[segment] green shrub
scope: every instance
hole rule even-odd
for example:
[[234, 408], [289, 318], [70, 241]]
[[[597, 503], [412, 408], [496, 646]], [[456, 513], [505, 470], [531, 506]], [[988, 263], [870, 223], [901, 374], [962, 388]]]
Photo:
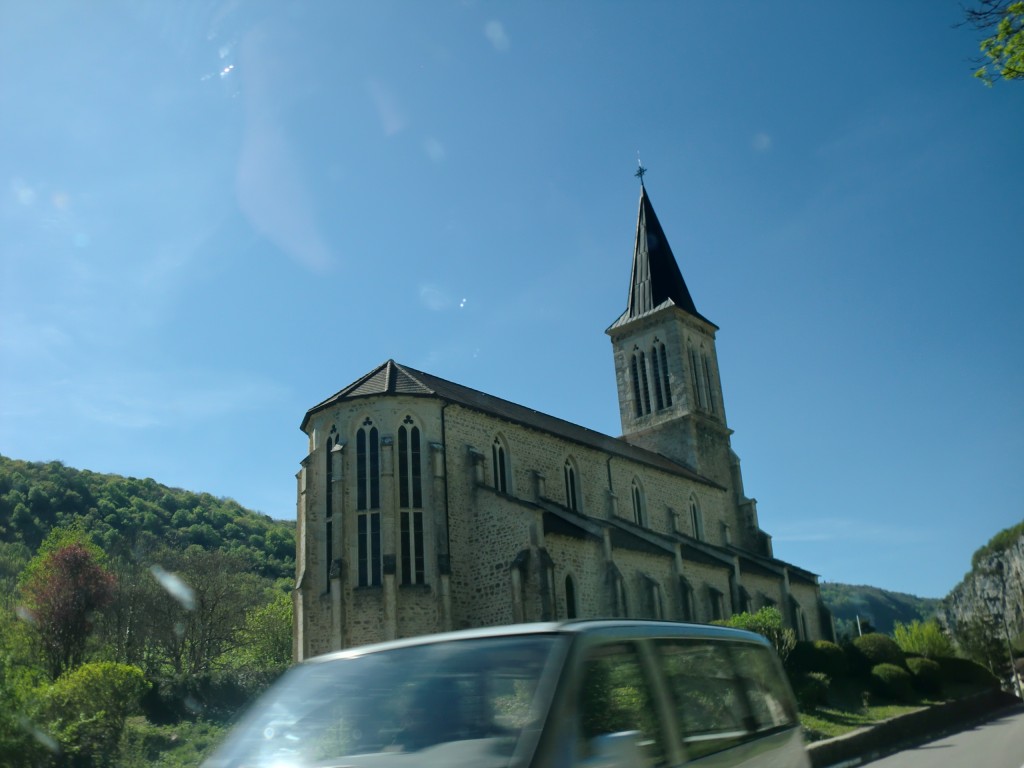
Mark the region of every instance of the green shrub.
[[798, 676], [811, 672], [823, 673], [831, 678], [847, 676], [849, 669], [847, 659], [841, 647], [829, 641], [821, 640], [817, 641], [798, 641], [786, 661], [786, 669], [791, 675]]
[[805, 641], [801, 640], [796, 642], [785, 662], [785, 668], [791, 675], [795, 677], [814, 671], [814, 659], [815, 653], [814, 644], [810, 641]]
[[735, 614], [726, 620], [720, 620], [713, 623], [758, 633], [767, 638], [774, 647], [781, 661], [785, 662], [796, 642], [795, 634], [792, 629], [783, 626], [781, 613], [776, 607], [767, 606], [752, 614], [746, 612]]
[[890, 664], [900, 667], [905, 667], [905, 657], [903, 652], [893, 639], [883, 634], [873, 633], [856, 638], [852, 644], [862, 653], [869, 663], [872, 670], [879, 664]]
[[915, 619], [909, 625], [896, 621], [894, 627], [894, 639], [898, 646], [906, 653], [914, 653], [929, 658], [953, 655], [953, 646], [951, 640], [943, 631], [937, 620], [933, 619], [925, 622]]
[[815, 656], [814, 671], [822, 672], [832, 677], [842, 677], [848, 674], [848, 665], [846, 656], [841, 647], [834, 643], [826, 640], [819, 640], [814, 642]]
[[804, 711], [827, 704], [829, 690], [831, 682], [827, 674], [816, 672], [807, 672], [795, 676], [792, 682], [795, 694], [798, 700], [799, 708]]
[[940, 665], [943, 685], [949, 683], [975, 686], [986, 689], [999, 687], [999, 681], [987, 668], [971, 660], [957, 657], [939, 657], [934, 660]]
[[912, 681], [915, 688], [922, 694], [926, 696], [937, 697], [942, 695], [942, 670], [939, 664], [931, 659], [920, 657], [913, 657], [906, 660], [907, 666], [912, 675]]
[[882, 663], [873, 667], [871, 674], [873, 691], [881, 697], [900, 702], [910, 702], [916, 698], [910, 673], [903, 667], [888, 663]]

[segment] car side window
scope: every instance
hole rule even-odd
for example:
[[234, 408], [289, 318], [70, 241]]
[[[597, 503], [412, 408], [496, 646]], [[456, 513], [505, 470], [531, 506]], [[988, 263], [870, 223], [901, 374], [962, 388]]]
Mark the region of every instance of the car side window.
[[733, 664], [725, 644], [696, 640], [666, 640], [658, 643], [659, 658], [672, 699], [679, 732], [688, 757], [693, 759], [729, 748], [742, 742], [751, 730], [751, 718], [740, 682], [733, 670]]
[[734, 644], [730, 649], [735, 667], [739, 672], [741, 682], [745, 690], [754, 722], [754, 728], [758, 731], [765, 731], [777, 728], [794, 726], [797, 722], [797, 714], [792, 697], [785, 683], [774, 655], [768, 648], [754, 645]]
[[595, 756], [593, 746], [595, 737], [636, 731], [638, 745], [647, 765], [663, 765], [665, 761], [665, 750], [654, 699], [635, 646], [626, 642], [597, 647], [589, 652], [585, 662], [580, 689], [579, 713], [581, 742], [579, 752], [583, 759]]

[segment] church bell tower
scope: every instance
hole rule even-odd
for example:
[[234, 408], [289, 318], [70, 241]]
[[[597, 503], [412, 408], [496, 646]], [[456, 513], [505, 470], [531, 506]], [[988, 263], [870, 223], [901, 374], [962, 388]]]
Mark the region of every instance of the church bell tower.
[[731, 450], [715, 346], [716, 325], [698, 312], [641, 178], [639, 208], [627, 306], [626, 310], [607, 330], [613, 346], [623, 439], [666, 456], [731, 489], [739, 500], [738, 462]]

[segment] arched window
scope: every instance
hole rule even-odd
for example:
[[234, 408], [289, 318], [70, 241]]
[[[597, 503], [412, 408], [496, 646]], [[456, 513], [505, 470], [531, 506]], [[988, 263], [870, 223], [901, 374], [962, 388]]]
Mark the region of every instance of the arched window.
[[635, 414], [638, 418], [643, 415], [643, 408], [640, 389], [640, 381], [637, 356], [634, 352], [631, 358], [631, 367], [633, 391], [635, 407]]
[[566, 575], [565, 580], [565, 591], [566, 613], [567, 619], [573, 619], [577, 618], [576, 598], [574, 582], [571, 575]]
[[631, 486], [631, 492], [634, 522], [638, 525], [645, 526], [647, 522], [645, 496], [641, 484], [637, 478], [633, 478]]
[[705, 540], [703, 517], [697, 501], [695, 497], [691, 496], [689, 500], [689, 510], [690, 514], [692, 535], [697, 539], [702, 541]]
[[659, 359], [659, 351], [656, 344], [652, 349], [652, 363], [654, 383], [655, 399], [656, 409], [660, 411], [665, 407], [662, 390], [661, 363]]
[[694, 404], [702, 409], [707, 409], [706, 392], [704, 386], [703, 377], [701, 371], [701, 361], [696, 351], [692, 349], [690, 351], [691, 377], [694, 393]]
[[571, 459], [567, 459], [564, 466], [565, 485], [566, 495], [566, 505], [570, 510], [579, 512], [580, 508], [580, 494], [576, 469]]
[[669, 376], [666, 353], [666, 349], [664, 343], [658, 344], [656, 339], [655, 355], [657, 358], [660, 350], [661, 375], [666, 407], [670, 407], [672, 403], [671, 389], [669, 383]]
[[493, 486], [499, 493], [508, 493], [509, 457], [503, 440], [499, 437], [495, 437], [492, 447], [492, 464]]
[[711, 414], [715, 413], [715, 406], [713, 394], [714, 390], [711, 381], [710, 363], [708, 355], [705, 352], [702, 356], [702, 364], [704, 381], [706, 393], [707, 408]]
[[378, 430], [367, 417], [356, 433], [357, 483], [357, 580], [358, 586], [379, 586], [382, 582], [382, 547], [380, 501], [380, 442]]
[[644, 401], [644, 412], [648, 415], [651, 411], [651, 402], [646, 361], [644, 353], [640, 351], [638, 364], [640, 369], [642, 386], [642, 393]]
[[425, 584], [425, 553], [422, 493], [421, 446], [420, 431], [411, 416], [406, 416], [398, 431], [400, 531], [401, 547], [401, 584]]

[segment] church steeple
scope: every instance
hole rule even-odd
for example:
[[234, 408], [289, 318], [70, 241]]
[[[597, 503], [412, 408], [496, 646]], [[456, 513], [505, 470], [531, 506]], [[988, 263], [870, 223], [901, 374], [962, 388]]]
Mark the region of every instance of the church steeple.
[[715, 338], [718, 327], [698, 312], [643, 183], [641, 166], [641, 187], [627, 308], [607, 331], [613, 344], [623, 437], [692, 467], [726, 486], [729, 482], [728, 431], [718, 372]]
[[706, 322], [711, 322], [698, 312], [681, 273], [677, 262], [651, 203], [641, 177], [640, 199], [627, 310], [618, 322], [629, 321], [670, 304]]

